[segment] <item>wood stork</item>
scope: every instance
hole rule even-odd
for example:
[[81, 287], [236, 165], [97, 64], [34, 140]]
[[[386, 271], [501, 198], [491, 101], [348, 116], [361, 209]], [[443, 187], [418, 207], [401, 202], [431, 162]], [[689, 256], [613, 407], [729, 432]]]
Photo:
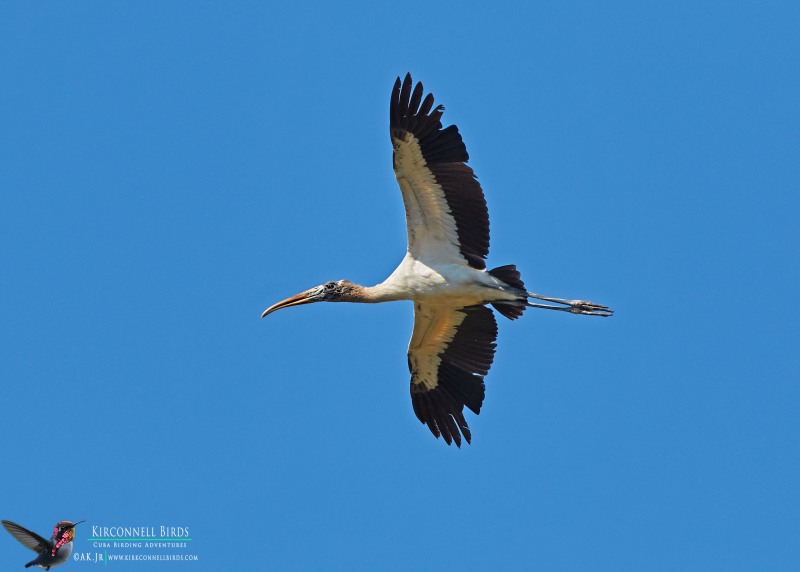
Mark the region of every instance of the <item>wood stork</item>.
[[[489, 246], [489, 219], [484, 195], [473, 171], [467, 164], [468, 154], [456, 125], [442, 128], [443, 105], [434, 106], [433, 94], [424, 95], [422, 82], [414, 85], [409, 73], [402, 82], [398, 76], [392, 90], [390, 104], [390, 133], [393, 149], [393, 165], [405, 206], [408, 242], [405, 256], [395, 271], [384, 281], [376, 286], [366, 287], [344, 280], [327, 282], [272, 305], [263, 312], [262, 318], [279, 309], [316, 302], [353, 302], [372, 303], [402, 300], [414, 300], [414, 327], [408, 350], [408, 364], [411, 375], [410, 390], [413, 409], [418, 418], [437, 438], [441, 435], [447, 443], [461, 446], [462, 436], [470, 443], [471, 433], [463, 413], [464, 406], [479, 415], [485, 392], [484, 377], [490, 369], [495, 351], [497, 327], [493, 313], [485, 304], [491, 304], [500, 314], [512, 320], [521, 316], [527, 306], [580, 314], [607, 317], [614, 313], [608, 307], [583, 300], [570, 300], [544, 296], [527, 291], [514, 264], [486, 270], [485, 260]], [[528, 299], [545, 301], [553, 304], [533, 303]]]

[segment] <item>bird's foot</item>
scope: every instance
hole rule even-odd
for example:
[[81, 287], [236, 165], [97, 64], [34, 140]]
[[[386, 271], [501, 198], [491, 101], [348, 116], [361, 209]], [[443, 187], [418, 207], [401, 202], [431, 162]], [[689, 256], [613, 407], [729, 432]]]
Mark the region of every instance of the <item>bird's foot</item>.
[[613, 315], [613, 310], [604, 305], [596, 304], [592, 302], [584, 300], [573, 300], [569, 302], [569, 311], [574, 314], [591, 315], [596, 316], [609, 317]]

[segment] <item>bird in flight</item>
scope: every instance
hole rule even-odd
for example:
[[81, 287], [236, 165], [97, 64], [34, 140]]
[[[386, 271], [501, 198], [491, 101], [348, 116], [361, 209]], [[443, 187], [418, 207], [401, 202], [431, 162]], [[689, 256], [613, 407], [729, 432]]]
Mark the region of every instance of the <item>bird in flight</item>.
[[608, 307], [583, 300], [570, 300], [546, 296], [527, 291], [514, 264], [487, 270], [485, 262], [489, 247], [489, 218], [483, 191], [472, 169], [467, 165], [468, 153], [456, 125], [442, 126], [443, 105], [434, 106], [433, 94], [424, 95], [423, 83], [414, 84], [409, 73], [402, 82], [398, 76], [392, 90], [390, 102], [390, 135], [393, 148], [393, 165], [405, 207], [408, 244], [405, 257], [388, 278], [378, 285], [365, 287], [346, 280], [330, 281], [278, 302], [265, 310], [262, 317], [283, 308], [317, 302], [349, 302], [372, 303], [405, 300], [414, 300], [414, 327], [408, 350], [412, 407], [417, 417], [435, 436], [460, 447], [463, 439], [471, 443], [471, 433], [463, 413], [464, 406], [479, 415], [485, 392], [484, 381], [494, 358], [497, 324], [489, 305], [510, 320], [518, 319], [528, 306], [585, 315], [608, 317], [614, 313]]

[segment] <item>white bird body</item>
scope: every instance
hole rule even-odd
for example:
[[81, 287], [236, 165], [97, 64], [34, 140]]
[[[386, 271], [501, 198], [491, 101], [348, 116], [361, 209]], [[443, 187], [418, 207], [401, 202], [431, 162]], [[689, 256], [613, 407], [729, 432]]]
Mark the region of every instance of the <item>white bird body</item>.
[[437, 298], [449, 305], [460, 307], [496, 301], [514, 301], [520, 299], [520, 292], [512, 290], [501, 281], [482, 270], [478, 270], [461, 263], [432, 260], [427, 255], [421, 260], [414, 257], [411, 253], [407, 253], [401, 263], [385, 281], [371, 288], [366, 288], [368, 295], [377, 301], [412, 300], [434, 302]]
[[[399, 76], [393, 88], [390, 103], [390, 133], [393, 149], [393, 166], [405, 206], [408, 243], [406, 256], [388, 278], [376, 286], [366, 287], [344, 280], [322, 284], [277, 303], [265, 310], [262, 317], [282, 308], [321, 301], [373, 303], [400, 300], [414, 300], [414, 327], [408, 350], [408, 363], [411, 374], [410, 390], [414, 412], [435, 436], [460, 447], [462, 434], [469, 444], [472, 435], [462, 412], [465, 406], [478, 415], [484, 398], [484, 379], [493, 361], [497, 328], [493, 312], [485, 304], [490, 304], [503, 315], [512, 320], [520, 317], [527, 306], [587, 315], [610, 316], [612, 311], [604, 306], [581, 300], [569, 300], [538, 295], [527, 291], [514, 264], [486, 270], [485, 260], [489, 249], [489, 218], [483, 191], [467, 161], [469, 154], [455, 125], [443, 128], [440, 121], [444, 108], [440, 105], [434, 108], [432, 94], [423, 97], [422, 83], [414, 85], [409, 74], [401, 84]], [[529, 298], [554, 302], [557, 306], [529, 302]]]

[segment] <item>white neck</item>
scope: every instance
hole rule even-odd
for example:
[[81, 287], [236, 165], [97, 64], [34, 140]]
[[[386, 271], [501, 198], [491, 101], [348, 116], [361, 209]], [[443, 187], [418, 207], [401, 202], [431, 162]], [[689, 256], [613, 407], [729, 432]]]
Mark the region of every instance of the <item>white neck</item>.
[[369, 287], [361, 287], [361, 302], [373, 303], [411, 299], [410, 293], [406, 290], [400, 288], [388, 281], [382, 282], [384, 283]]

